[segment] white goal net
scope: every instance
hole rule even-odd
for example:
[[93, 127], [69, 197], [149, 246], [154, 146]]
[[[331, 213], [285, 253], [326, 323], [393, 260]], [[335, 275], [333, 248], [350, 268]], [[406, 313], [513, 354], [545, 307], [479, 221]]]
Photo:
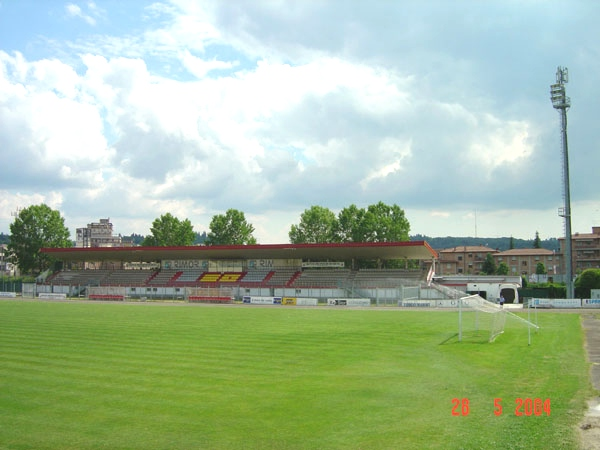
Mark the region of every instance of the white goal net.
[[484, 339], [489, 342], [493, 342], [497, 336], [503, 333], [505, 325], [507, 312], [502, 306], [488, 301], [477, 295], [468, 295], [460, 298], [459, 305], [459, 333], [458, 338], [460, 342], [465, 338], [472, 338], [476, 340], [480, 340]]

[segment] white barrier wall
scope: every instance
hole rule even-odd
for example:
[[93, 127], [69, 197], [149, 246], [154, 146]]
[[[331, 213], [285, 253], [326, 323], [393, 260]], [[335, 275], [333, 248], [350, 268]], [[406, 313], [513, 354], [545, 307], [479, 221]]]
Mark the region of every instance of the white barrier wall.
[[581, 308], [582, 304], [582, 300], [578, 299], [538, 299], [534, 298], [530, 300], [530, 306], [534, 307], [568, 308]]
[[582, 307], [587, 308], [600, 308], [600, 298], [593, 298], [591, 299], [586, 299], [582, 300]]
[[38, 298], [49, 299], [66, 299], [66, 297], [67, 297], [65, 293], [39, 293], [38, 296]]
[[127, 295], [125, 287], [113, 286], [96, 286], [88, 288], [88, 296], [93, 295], [108, 295], [123, 296], [123, 297]]
[[418, 307], [441, 308], [458, 308], [458, 300], [454, 299], [450, 299], [438, 300], [434, 299], [428, 300], [418, 299], [420, 300], [402, 300], [398, 302], [398, 307]]
[[0, 297], [10, 298], [14, 298], [16, 297], [16, 293], [14, 292], [0, 292]]

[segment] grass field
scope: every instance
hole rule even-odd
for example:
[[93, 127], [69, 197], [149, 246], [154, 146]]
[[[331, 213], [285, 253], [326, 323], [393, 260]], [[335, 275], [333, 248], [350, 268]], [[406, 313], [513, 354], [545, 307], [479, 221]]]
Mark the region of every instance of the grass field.
[[[371, 309], [306, 309], [286, 307], [231, 307], [104, 304], [16, 301], [0, 301], [0, 449], [401, 449], [577, 449], [576, 425], [585, 412], [585, 399], [593, 394], [590, 386], [579, 314], [549, 313], [539, 314], [540, 330], [529, 347], [526, 326], [508, 319], [505, 333], [490, 345], [475, 339], [457, 344], [457, 313]], [[517, 398], [551, 399], [551, 414], [516, 416], [515, 405]], [[494, 401], [501, 397], [502, 415], [494, 415]], [[468, 399], [468, 409], [463, 416], [462, 399]], [[455, 397], [461, 404], [452, 416]]]

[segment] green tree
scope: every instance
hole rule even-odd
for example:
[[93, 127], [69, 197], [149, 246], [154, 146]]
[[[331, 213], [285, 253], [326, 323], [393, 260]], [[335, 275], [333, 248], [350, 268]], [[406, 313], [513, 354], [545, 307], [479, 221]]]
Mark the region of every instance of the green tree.
[[365, 238], [364, 221], [366, 210], [362, 208], [359, 208], [353, 204], [341, 210], [338, 215], [337, 220], [334, 225], [334, 230], [333, 232], [335, 241], [340, 242], [364, 242]]
[[515, 248], [515, 244], [513, 236], [511, 236], [509, 242], [509, 249], [513, 249]]
[[337, 227], [337, 220], [335, 215], [330, 209], [319, 206], [312, 206], [300, 215], [300, 223], [296, 225], [292, 225], [288, 234], [291, 244], [310, 243], [329, 243], [335, 241], [334, 233]]
[[487, 275], [491, 275], [495, 274], [497, 269], [495, 261], [491, 253], [487, 253], [484, 263], [482, 265], [482, 272]]
[[535, 273], [539, 275], [542, 275], [547, 274], [546, 266], [545, 266], [543, 262], [538, 262], [536, 265], [536, 269]]
[[574, 284], [576, 291], [576, 296], [580, 298], [591, 298], [591, 289], [600, 289], [600, 269], [586, 269], [577, 277]]
[[64, 219], [59, 212], [44, 204], [40, 205], [33, 205], [20, 211], [14, 221], [10, 226], [10, 240], [7, 247], [10, 260], [17, 265], [22, 273], [39, 273], [51, 267], [54, 260], [50, 255], [40, 253], [40, 248], [64, 248], [71, 247], [70, 232], [64, 223]]
[[247, 221], [243, 212], [235, 209], [228, 209], [224, 215], [214, 215], [209, 226], [210, 230], [205, 241], [205, 245], [246, 245], [258, 243], [253, 235], [254, 229], [253, 225]]
[[539, 232], [537, 231], [536, 230], [535, 237], [535, 238], [533, 242], [533, 248], [537, 249], [542, 248], [541, 240], [539, 236]]
[[182, 221], [168, 213], [154, 220], [150, 230], [151, 234], [146, 236], [141, 244], [144, 246], [188, 246], [193, 244], [195, 236], [190, 220], [186, 219]]
[[498, 264], [496, 271], [497, 276], [498, 275], [508, 275], [509, 271], [509, 268], [507, 264], [503, 261]]
[[409, 240], [410, 223], [405, 216], [405, 212], [397, 205], [387, 205], [380, 201], [376, 204], [368, 206], [363, 218], [361, 227], [364, 231], [364, 242], [400, 242]]

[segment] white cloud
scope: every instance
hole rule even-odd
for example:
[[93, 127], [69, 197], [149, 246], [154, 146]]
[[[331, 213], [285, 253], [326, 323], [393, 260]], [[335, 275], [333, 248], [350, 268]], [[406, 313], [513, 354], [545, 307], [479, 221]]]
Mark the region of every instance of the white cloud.
[[[70, 3], [65, 6], [66, 11], [69, 16], [79, 18], [85, 21], [88, 25], [95, 26], [97, 22], [95, 18], [88, 14], [84, 13], [81, 7], [75, 4]], [[96, 9], [96, 6], [92, 1], [89, 4], [93, 13]]]
[[192, 55], [189, 50], [185, 50], [181, 57], [182, 63], [192, 74], [198, 78], [204, 78], [209, 72], [230, 69], [236, 66], [237, 62], [232, 62], [220, 61], [214, 58], [211, 60], [207, 61]]
[[[343, 10], [333, 2], [231, 2], [209, 3], [181, 0], [154, 3], [127, 17], [129, 2], [102, 10], [92, 2], [67, 4], [67, 14], [95, 26], [95, 35], [69, 34], [63, 40], [51, 35], [47, 58], [0, 51], [0, 155], [6, 163], [8, 196], [61, 192], [61, 205], [75, 227], [108, 215], [122, 232], [146, 232], [152, 220], [167, 211], [191, 219], [199, 232], [206, 229], [212, 215], [233, 207], [243, 210], [255, 223], [260, 242], [280, 242], [303, 210], [316, 203], [337, 210], [350, 204], [396, 203], [407, 210], [413, 233], [445, 235], [473, 229], [470, 212], [477, 210], [480, 231], [498, 234], [532, 234], [531, 228], [561, 229], [560, 219], [547, 213], [561, 205], [558, 126], [546, 93], [553, 78], [557, 41], [550, 48], [542, 41], [550, 35], [541, 20], [532, 21], [531, 7], [517, 9], [525, 17], [500, 16], [497, 4], [464, 13], [465, 3], [450, 7], [438, 3], [433, 14], [420, 4], [350, 2]], [[594, 149], [600, 138], [592, 138], [591, 91], [577, 97], [570, 126], [580, 127], [572, 140], [573, 174], [597, 167], [597, 151], [582, 156], [581, 148]], [[586, 205], [597, 197], [589, 176], [574, 176], [573, 202]], [[585, 49], [577, 55], [599, 54], [597, 32], [586, 31]], [[584, 78], [585, 58], [570, 72]], [[569, 36], [558, 58], [579, 41]], [[516, 27], [515, 34], [498, 41], [498, 32]], [[530, 36], [516, 47], [514, 36]], [[576, 210], [589, 218], [588, 206]], [[569, 23], [569, 15], [552, 19]], [[539, 27], [539, 33], [529, 33], [532, 25]], [[125, 27], [114, 33], [120, 19]], [[528, 71], [517, 69], [526, 60]], [[576, 1], [574, 8], [586, 8]]]

